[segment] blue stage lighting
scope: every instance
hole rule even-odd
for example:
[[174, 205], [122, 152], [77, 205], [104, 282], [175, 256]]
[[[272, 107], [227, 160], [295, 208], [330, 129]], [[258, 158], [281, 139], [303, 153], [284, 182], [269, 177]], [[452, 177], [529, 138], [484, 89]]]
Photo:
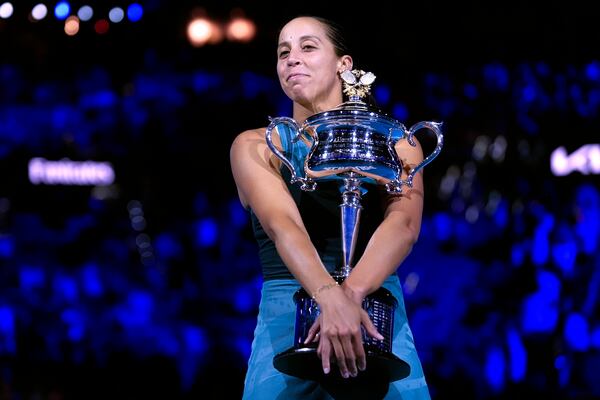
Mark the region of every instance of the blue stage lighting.
[[70, 7], [69, 3], [65, 1], [60, 1], [55, 7], [54, 12], [57, 19], [62, 20], [66, 19], [69, 16], [70, 12]]
[[128, 19], [132, 22], [136, 22], [140, 20], [142, 18], [143, 14], [143, 9], [141, 5], [136, 3], [135, 3], [128, 5], [127, 11], [127, 15]]

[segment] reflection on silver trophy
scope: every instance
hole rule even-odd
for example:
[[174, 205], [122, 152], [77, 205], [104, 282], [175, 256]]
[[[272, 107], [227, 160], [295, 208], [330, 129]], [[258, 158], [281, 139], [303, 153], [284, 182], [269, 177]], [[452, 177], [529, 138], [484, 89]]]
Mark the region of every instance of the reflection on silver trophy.
[[[292, 118], [284, 117], [273, 118], [266, 130], [266, 142], [273, 152], [291, 172], [291, 183], [299, 183], [302, 190], [309, 191], [318, 190], [318, 182], [322, 180], [337, 180], [340, 186], [341, 198], [341, 219], [343, 264], [331, 274], [340, 285], [351, 272], [361, 210], [361, 197], [367, 190], [360, 184], [367, 182], [385, 186], [388, 194], [400, 194], [405, 186], [411, 187], [416, 173], [432, 161], [440, 152], [443, 146], [441, 123], [425, 121], [417, 123], [408, 129], [400, 122], [374, 109], [363, 100], [368, 94], [376, 76], [372, 73], [359, 70], [343, 72], [344, 90], [350, 99], [334, 109], [310, 116], [300, 127]], [[388, 381], [394, 381], [407, 377], [411, 370], [408, 364], [392, 353], [394, 317], [397, 301], [387, 289], [381, 288], [365, 298], [363, 305], [376, 328], [384, 337], [383, 341], [373, 339], [363, 331], [363, 341], [367, 358], [367, 369], [374, 369]], [[319, 314], [318, 305], [304, 289], [300, 289], [293, 295], [296, 306], [296, 319], [294, 343], [291, 348], [275, 356], [274, 367], [287, 374], [307, 379], [317, 379], [322, 372], [314, 344], [303, 344], [310, 328]], [[437, 138], [435, 149], [419, 164], [406, 172], [394, 146], [401, 140], [406, 139], [410, 145], [415, 146], [414, 134], [423, 129], [433, 132]], [[273, 132], [278, 134], [279, 144], [273, 141]]]

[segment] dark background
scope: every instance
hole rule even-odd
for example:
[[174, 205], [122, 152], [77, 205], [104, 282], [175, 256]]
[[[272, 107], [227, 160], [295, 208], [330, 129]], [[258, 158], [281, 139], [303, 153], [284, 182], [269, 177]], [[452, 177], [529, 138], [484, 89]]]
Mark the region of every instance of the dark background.
[[[290, 104], [282, 94], [275, 74], [277, 30], [286, 20], [301, 13], [328, 17], [345, 26], [357, 67], [377, 74], [374, 91], [379, 107], [409, 126], [421, 120], [444, 121], [445, 146], [438, 158], [425, 169], [426, 203], [420, 240], [399, 270], [409, 318], [433, 398], [600, 398], [597, 370], [600, 365], [600, 261], [600, 215], [599, 172], [553, 176], [549, 163], [553, 151], [562, 145], [569, 155], [585, 145], [598, 143], [600, 96], [600, 38], [593, 6], [582, 2], [389, 2], [296, 4], [292, 3], [158, 1], [141, 1], [145, 14], [140, 21], [111, 24], [108, 34], [96, 35], [92, 24], [114, 6], [128, 7], [129, 2], [92, 1], [96, 16], [73, 37], [65, 35], [62, 22], [51, 15], [35, 24], [26, 18], [35, 2], [17, 2], [13, 16], [0, 22], [0, 399], [165, 398], [240, 398], [259, 297], [260, 269], [247, 213], [239, 205], [229, 165], [229, 146], [238, 132], [266, 125], [270, 116], [289, 115]], [[117, 179], [111, 186], [33, 185], [28, 178], [28, 162], [32, 158], [110, 161]], [[256, 38], [247, 44], [228, 41], [194, 48], [185, 37], [186, 25], [199, 6], [212, 18], [225, 23], [240, 8], [257, 26]], [[583, 157], [588, 166], [598, 165], [600, 156], [591, 152]], [[433, 149], [431, 138], [421, 137], [426, 149]], [[84, 3], [71, 2], [73, 13]]]

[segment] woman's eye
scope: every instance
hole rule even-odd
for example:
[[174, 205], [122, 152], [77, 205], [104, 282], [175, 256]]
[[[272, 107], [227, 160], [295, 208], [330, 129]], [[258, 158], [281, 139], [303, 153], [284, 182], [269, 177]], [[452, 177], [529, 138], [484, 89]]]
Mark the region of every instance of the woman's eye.
[[282, 50], [279, 54], [279, 58], [283, 58], [287, 56], [289, 52], [290, 51], [285, 50], [283, 52]]
[[310, 50], [315, 49], [315, 46], [311, 45], [304, 45], [303, 48], [305, 50]]

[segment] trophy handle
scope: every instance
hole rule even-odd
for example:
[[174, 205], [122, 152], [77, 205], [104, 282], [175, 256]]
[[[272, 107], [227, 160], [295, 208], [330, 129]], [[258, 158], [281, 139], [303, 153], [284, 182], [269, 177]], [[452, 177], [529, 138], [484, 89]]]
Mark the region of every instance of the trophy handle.
[[272, 133], [275, 128], [280, 125], [284, 125], [288, 126], [293, 134], [285, 138], [281, 136], [280, 132], [277, 130], [283, 148], [288, 143], [290, 147], [289, 152], [292, 155], [294, 146], [302, 137], [303, 131], [293, 118], [285, 117], [269, 118], [270, 123], [266, 129], [265, 137], [267, 144], [270, 149], [283, 163], [289, 170], [291, 174], [290, 184], [291, 183], [301, 182], [301, 189], [307, 191], [313, 191], [316, 187], [316, 182], [310, 178], [307, 178], [302, 168], [296, 168], [290, 160], [273, 144], [272, 137]]
[[407, 137], [408, 143], [412, 146], [416, 146], [414, 139], [414, 134], [423, 128], [429, 129], [431, 131], [437, 136], [437, 143], [435, 148], [432, 153], [427, 156], [423, 161], [409, 171], [408, 176], [405, 182], [409, 187], [412, 187], [414, 175], [439, 155], [443, 146], [443, 135], [441, 131], [441, 127], [443, 123], [439, 122], [422, 121], [415, 124], [407, 131]]

